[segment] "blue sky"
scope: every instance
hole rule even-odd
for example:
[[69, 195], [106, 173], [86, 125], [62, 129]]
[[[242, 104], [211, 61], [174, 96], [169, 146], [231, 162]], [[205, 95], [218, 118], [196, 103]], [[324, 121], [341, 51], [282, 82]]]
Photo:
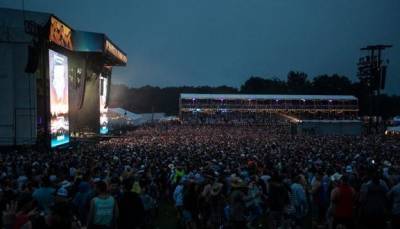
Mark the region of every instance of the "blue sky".
[[[359, 48], [368, 44], [385, 43], [395, 45], [387, 51], [385, 57], [390, 59], [386, 92], [400, 94], [400, 0], [230, 0], [56, 0], [25, 0], [25, 8], [29, 10], [50, 12], [55, 14], [74, 28], [105, 33], [128, 54], [128, 66], [123, 68], [115, 68], [113, 74], [113, 83], [124, 83], [135, 87], [144, 85], [165, 86], [198, 85], [226, 85], [238, 87], [251, 75], [272, 76], [284, 79], [289, 70], [305, 71], [311, 77], [321, 74], [342, 74], [356, 80], [356, 63], [361, 53]], [[0, 0], [0, 7], [21, 8], [23, 0]]]

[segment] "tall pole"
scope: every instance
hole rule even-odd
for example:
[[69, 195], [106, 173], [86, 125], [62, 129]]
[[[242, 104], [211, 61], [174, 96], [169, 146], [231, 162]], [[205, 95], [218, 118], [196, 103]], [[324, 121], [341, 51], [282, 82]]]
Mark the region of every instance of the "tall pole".
[[[379, 124], [380, 112], [379, 105], [380, 89], [384, 87], [383, 75], [381, 63], [381, 53], [384, 49], [393, 47], [390, 45], [372, 45], [359, 49], [362, 51], [369, 51], [371, 56], [366, 56], [365, 58], [361, 58], [358, 64], [358, 75], [361, 81], [363, 81], [367, 86], [368, 95], [369, 99], [369, 125], [368, 130], [371, 131], [372, 123], [371, 117], [374, 116], [376, 117], [375, 130], [377, 133]], [[374, 100], [374, 98], [376, 91], [376, 96]]]

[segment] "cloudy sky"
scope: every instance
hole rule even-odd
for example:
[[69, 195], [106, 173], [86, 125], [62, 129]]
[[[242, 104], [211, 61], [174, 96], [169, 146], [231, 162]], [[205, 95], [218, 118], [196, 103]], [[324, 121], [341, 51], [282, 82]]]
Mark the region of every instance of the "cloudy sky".
[[[203, 85], [228, 85], [238, 87], [251, 75], [266, 76], [273, 76], [284, 79], [289, 70], [305, 71], [311, 77], [321, 74], [343, 74], [356, 80], [356, 63], [361, 54], [359, 48], [369, 44], [385, 43], [394, 45], [384, 56], [390, 59], [386, 92], [400, 94], [400, 0], [394, 0], [167, 0], [25, 0], [25, 9], [53, 13], [75, 29], [106, 33], [116, 44], [128, 54], [128, 66], [113, 70], [114, 82], [125, 83], [135, 87], [149, 84], [158, 86]], [[22, 8], [22, 0], [0, 0], [0, 7]]]

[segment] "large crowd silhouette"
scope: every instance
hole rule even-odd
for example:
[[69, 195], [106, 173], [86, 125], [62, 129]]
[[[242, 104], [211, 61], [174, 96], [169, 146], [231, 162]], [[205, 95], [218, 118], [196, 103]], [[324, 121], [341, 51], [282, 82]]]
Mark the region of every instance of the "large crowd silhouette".
[[293, 135], [284, 124], [258, 126], [242, 125], [197, 125], [164, 124], [151, 126], [143, 126], [120, 137], [93, 143], [76, 144], [66, 149], [49, 152], [32, 149], [9, 150], [0, 154], [0, 207], [3, 213], [1, 221], [1, 228], [164, 228], [156, 223], [161, 205], [173, 205], [178, 223], [172, 228], [340, 228], [400, 228], [400, 143], [399, 139], [377, 135], [353, 136], [329, 136]]

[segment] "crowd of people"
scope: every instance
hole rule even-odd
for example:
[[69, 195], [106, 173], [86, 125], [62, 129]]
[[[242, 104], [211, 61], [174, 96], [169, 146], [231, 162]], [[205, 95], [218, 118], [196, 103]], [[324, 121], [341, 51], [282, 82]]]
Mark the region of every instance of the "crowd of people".
[[225, 110], [224, 109], [213, 112], [195, 111], [197, 110], [181, 112], [180, 116], [183, 123], [188, 124], [194, 124], [209, 125], [216, 124], [250, 125], [265, 125], [272, 124], [276, 125], [278, 123], [282, 125], [290, 125], [288, 118], [289, 117], [301, 120], [358, 120], [356, 112], [333, 112], [335, 111], [327, 112], [316, 112], [293, 111], [269, 112], [267, 111], [263, 112], [239, 111]]
[[169, 124], [141, 127], [120, 137], [94, 143], [77, 144], [65, 149], [50, 152], [32, 149], [9, 150], [0, 154], [0, 209], [3, 213], [0, 224], [4, 228], [164, 228], [156, 223], [160, 207], [164, 205], [173, 205], [178, 224], [171, 228], [336, 228], [396, 228], [400, 228], [400, 140], [393, 138], [385, 138], [379, 135], [357, 136], [320, 136], [292, 135], [288, 129], [281, 126], [187, 125]]
[[242, 112], [222, 110], [214, 113], [192, 111], [188, 112], [181, 112], [180, 116], [181, 118], [181, 122], [185, 124], [198, 125], [261, 125], [268, 125], [272, 124], [275, 125], [279, 123], [281, 125], [289, 125], [289, 120], [280, 114], [269, 112]]

